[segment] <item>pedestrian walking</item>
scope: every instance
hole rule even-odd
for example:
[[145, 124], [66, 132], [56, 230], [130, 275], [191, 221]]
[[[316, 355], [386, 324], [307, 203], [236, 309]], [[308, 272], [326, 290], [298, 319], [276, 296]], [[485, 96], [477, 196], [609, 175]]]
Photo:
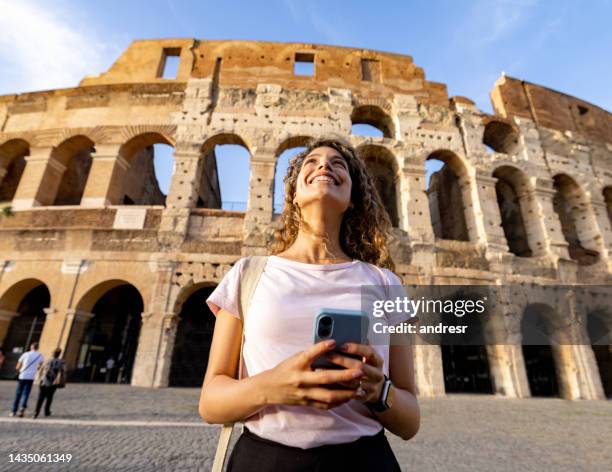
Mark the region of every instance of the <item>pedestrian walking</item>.
[[66, 371], [65, 361], [59, 357], [62, 351], [60, 348], [56, 348], [53, 353], [53, 357], [45, 362], [39, 372], [39, 394], [34, 415], [34, 419], [38, 417], [44, 401], [45, 403], [45, 408], [44, 412], [45, 416], [51, 416], [50, 410], [54, 395], [57, 388], [61, 388], [65, 387]]
[[16, 365], [18, 383], [12, 409], [10, 416], [16, 416], [21, 400], [21, 407], [18, 416], [23, 417], [25, 412], [32, 385], [38, 369], [44, 359], [43, 355], [38, 350], [38, 342], [33, 342], [30, 347], [30, 350], [21, 355]]

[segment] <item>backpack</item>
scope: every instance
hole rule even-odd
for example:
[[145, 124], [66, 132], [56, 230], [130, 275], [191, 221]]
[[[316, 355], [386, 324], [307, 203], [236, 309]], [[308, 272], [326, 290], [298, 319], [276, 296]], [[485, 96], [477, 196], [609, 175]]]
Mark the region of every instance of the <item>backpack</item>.
[[[238, 379], [242, 378], [244, 363], [243, 355], [244, 337], [244, 329], [246, 321], [246, 317], [251, 299], [267, 261], [267, 256], [247, 256], [243, 265], [238, 288], [239, 294], [239, 314], [242, 321], [242, 334], [238, 372]], [[212, 472], [222, 472], [233, 429], [234, 423], [223, 424], [222, 430], [220, 433], [216, 452], [212, 468]]]

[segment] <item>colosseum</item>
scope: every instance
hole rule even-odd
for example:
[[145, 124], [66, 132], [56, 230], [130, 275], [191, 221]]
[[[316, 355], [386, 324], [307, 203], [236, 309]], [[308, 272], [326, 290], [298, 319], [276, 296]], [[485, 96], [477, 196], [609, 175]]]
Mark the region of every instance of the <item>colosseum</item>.
[[[448, 97], [446, 85], [429, 81], [410, 56], [368, 50], [297, 43], [165, 39], [134, 41], [106, 73], [85, 77], [76, 88], [0, 96], [0, 340], [8, 356], [0, 375], [10, 377], [16, 359], [31, 341], [39, 341], [44, 355], [61, 346], [74, 382], [112, 381], [147, 387], [200, 386], [206, 366], [215, 319], [203, 302], [235, 261], [247, 254], [265, 254], [278, 216], [273, 203], [279, 158], [320, 134], [348, 136], [369, 168], [394, 226], [392, 252], [397, 272], [406, 284], [449, 284], [523, 286], [531, 295], [515, 298], [508, 288], [506, 300], [484, 320], [485, 344], [473, 346], [414, 345], [418, 393], [427, 397], [451, 392], [479, 392], [517, 398], [544, 395], [573, 399], [600, 399], [612, 395], [612, 356], [609, 337], [592, 334], [609, 330], [611, 306], [605, 293], [594, 294], [587, 303], [577, 303], [575, 298], [542, 296], [541, 286], [582, 284], [609, 290], [612, 270], [612, 114], [590, 103], [520, 79], [500, 76], [491, 93], [494, 115], [484, 113], [465, 97]], [[224, 207], [217, 163], [219, 145], [241, 145], [248, 153], [244, 173], [249, 176], [247, 205], [240, 209]], [[538, 315], [548, 323], [568, 324], [578, 342], [525, 345], [520, 340], [524, 317]], [[173, 147], [173, 171], [167, 195], [161, 190], [154, 173], [154, 151], [160, 143]], [[366, 137], [354, 130], [364, 124], [378, 132]], [[500, 328], [519, 342], [504, 342]], [[175, 73], [165, 71], [172, 60], [177, 65]], [[427, 166], [438, 163], [429, 179]]]

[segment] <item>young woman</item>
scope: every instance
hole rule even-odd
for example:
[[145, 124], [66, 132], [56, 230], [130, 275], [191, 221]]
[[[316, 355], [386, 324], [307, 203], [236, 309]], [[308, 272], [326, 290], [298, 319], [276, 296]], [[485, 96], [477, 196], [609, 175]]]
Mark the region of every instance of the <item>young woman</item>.
[[[385, 428], [407, 441], [418, 432], [420, 421], [410, 344], [395, 342], [385, 346], [350, 343], [342, 347], [345, 352], [361, 356], [361, 361], [331, 353], [333, 342], [312, 343], [313, 322], [316, 311], [322, 307], [361, 309], [360, 285], [387, 286], [395, 295], [406, 296], [385, 244], [390, 222], [364, 164], [349, 144], [337, 139], [319, 139], [310, 143], [305, 151], [291, 159], [285, 179], [285, 205], [274, 247], [254, 292], [247, 318], [243, 351], [246, 374], [240, 381], [234, 377], [238, 367], [242, 328], [239, 315], [237, 290], [243, 258], [235, 264], [206, 301], [217, 318], [199, 406], [200, 415], [209, 423], [245, 422], [245, 429], [229, 458], [228, 471], [239, 471], [398, 471], [399, 466], [384, 434]], [[321, 354], [346, 369], [311, 370], [311, 362]], [[397, 314], [386, 317], [389, 325], [407, 321], [408, 315]], [[339, 382], [345, 388], [329, 389], [324, 385]]]

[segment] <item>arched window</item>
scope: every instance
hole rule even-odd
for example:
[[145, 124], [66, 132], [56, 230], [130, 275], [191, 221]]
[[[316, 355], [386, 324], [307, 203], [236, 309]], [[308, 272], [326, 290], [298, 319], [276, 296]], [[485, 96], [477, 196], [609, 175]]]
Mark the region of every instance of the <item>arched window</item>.
[[66, 168], [59, 170], [55, 168], [47, 170], [56, 174], [52, 178], [46, 179], [43, 183], [45, 193], [49, 201], [42, 204], [63, 205], [79, 205], [82, 197], [92, 163], [92, 153], [95, 152], [94, 143], [91, 139], [85, 136], [79, 135], [68, 139], [55, 148], [52, 153], [51, 160]]
[[529, 185], [526, 177], [523, 172], [513, 167], [507, 166], [501, 166], [494, 171], [493, 175], [497, 180], [495, 187], [502, 225], [510, 252], [522, 257], [529, 257], [533, 255], [527, 230], [526, 221], [532, 222], [532, 235], [537, 230], [533, 227], [537, 222], [533, 221], [536, 217], [533, 211], [533, 201], [530, 197]]
[[491, 121], [486, 124], [483, 136], [483, 143], [490, 149], [498, 153], [513, 154], [518, 150], [519, 144], [519, 136], [517, 132], [510, 124], [499, 121]]
[[128, 168], [115, 177], [113, 184], [117, 189], [113, 193], [116, 197], [116, 204], [131, 205], [165, 205], [174, 169], [173, 149], [170, 139], [159, 133], [152, 132], [139, 135], [132, 138], [121, 147], [120, 154], [128, 164]]
[[391, 222], [394, 227], [399, 227], [399, 218], [398, 214], [400, 189], [399, 188], [398, 167], [394, 156], [386, 147], [375, 145], [365, 145], [359, 147], [357, 150], [358, 155], [363, 159], [372, 178], [376, 188]]
[[29, 155], [29, 144], [25, 141], [18, 139], [7, 141], [0, 146], [0, 202], [9, 202], [13, 200], [15, 194], [25, 167], [25, 156]]
[[459, 158], [453, 152], [444, 150], [432, 153], [426, 160], [426, 172], [427, 192], [429, 203], [432, 227], [436, 238], [450, 240], [469, 241], [470, 237], [466, 220], [465, 201], [469, 194], [469, 185], [464, 167]]
[[600, 255], [595, 241], [597, 237], [594, 233], [596, 225], [590, 214], [588, 202], [582, 190], [572, 178], [564, 174], [558, 174], [554, 178], [555, 195], [553, 201], [553, 207], [559, 218], [563, 235], [569, 245], [568, 249], [570, 257], [583, 265], [589, 265], [597, 262]]
[[232, 134], [219, 134], [206, 141], [202, 148], [203, 156], [198, 193], [197, 208], [213, 208], [246, 212], [249, 193], [250, 167], [250, 151], [240, 136]]
[[395, 133], [393, 122], [390, 116], [377, 106], [369, 105], [364, 105], [355, 108], [351, 114], [352, 130], [352, 134], [366, 136], [393, 138]]
[[281, 214], [284, 208], [285, 192], [284, 178], [287, 172], [289, 162], [293, 157], [306, 149], [306, 144], [312, 138], [305, 136], [298, 136], [287, 139], [281, 144], [276, 152], [277, 157], [274, 176], [273, 203], [273, 215]]

